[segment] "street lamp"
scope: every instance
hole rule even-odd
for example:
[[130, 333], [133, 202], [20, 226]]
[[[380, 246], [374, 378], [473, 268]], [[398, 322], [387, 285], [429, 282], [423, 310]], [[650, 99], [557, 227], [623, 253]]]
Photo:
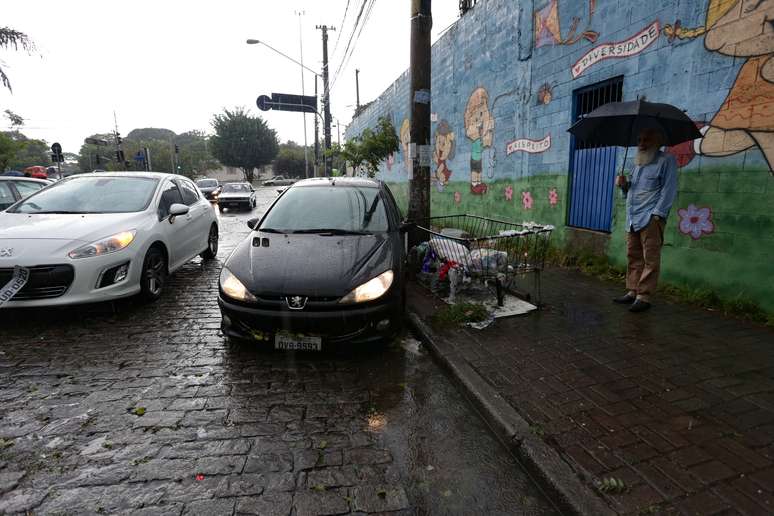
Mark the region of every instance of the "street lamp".
[[[264, 42], [257, 39], [247, 39], [246, 43], [251, 45], [256, 44], [262, 44], [276, 53], [297, 64], [301, 67], [302, 74], [301, 75], [302, 95], [305, 95], [304, 76], [304, 70], [307, 70], [315, 75], [315, 79], [321, 76], [303, 64], [303, 48], [301, 39], [301, 62], [298, 61]], [[304, 136], [304, 148], [305, 170], [305, 176], [308, 176], [308, 145], [307, 136], [306, 113], [303, 114]], [[299, 19], [299, 37], [301, 38], [301, 20], [300, 18], [303, 12], [297, 12]]]

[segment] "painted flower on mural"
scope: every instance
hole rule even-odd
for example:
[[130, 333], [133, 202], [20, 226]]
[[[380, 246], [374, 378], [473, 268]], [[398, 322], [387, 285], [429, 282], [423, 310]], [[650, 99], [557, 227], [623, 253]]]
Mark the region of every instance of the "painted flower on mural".
[[679, 231], [686, 235], [690, 235], [692, 239], [697, 240], [703, 236], [713, 233], [715, 229], [714, 223], [712, 221], [712, 210], [708, 207], [703, 207], [699, 208], [691, 203], [687, 208], [678, 210], [678, 215], [680, 219], [679, 224]]
[[505, 187], [504, 192], [505, 198], [507, 201], [511, 201], [513, 197], [513, 186], [509, 185]]
[[556, 188], [551, 188], [549, 191], [548, 197], [550, 206], [554, 207], [558, 204], [559, 198]]
[[528, 209], [526, 210], [532, 209], [533, 205], [533, 199], [531, 194], [529, 191], [525, 191], [523, 192], [522, 193], [522, 201], [524, 209]]
[[455, 192], [454, 195], [454, 202], [459, 205], [462, 199], [462, 196], [460, 192]]

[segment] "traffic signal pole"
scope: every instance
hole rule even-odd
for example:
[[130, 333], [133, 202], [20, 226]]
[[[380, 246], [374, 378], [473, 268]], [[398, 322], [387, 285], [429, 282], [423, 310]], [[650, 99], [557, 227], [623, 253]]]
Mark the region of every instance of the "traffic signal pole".
[[[431, 0], [411, 0], [410, 86], [410, 106], [411, 112], [410, 139], [414, 154], [410, 156], [412, 167], [409, 177], [409, 192], [408, 219], [415, 222], [424, 221], [430, 217], [430, 151], [431, 73], [431, 31], [432, 25]], [[415, 230], [409, 233], [409, 246], [417, 245], [420, 236]]]

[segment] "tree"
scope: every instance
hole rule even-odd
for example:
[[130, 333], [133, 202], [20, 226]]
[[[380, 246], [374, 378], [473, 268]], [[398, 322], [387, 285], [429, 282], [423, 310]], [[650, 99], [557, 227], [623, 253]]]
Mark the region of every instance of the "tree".
[[6, 117], [9, 121], [12, 127], [17, 128], [23, 126], [25, 122], [24, 118], [7, 108], [4, 112]]
[[278, 138], [275, 131], [269, 127], [262, 118], [253, 116], [242, 108], [236, 108], [232, 110], [225, 109], [223, 113], [215, 115], [211, 122], [216, 134], [210, 138], [210, 147], [213, 155], [225, 166], [237, 167], [242, 170], [246, 181], [252, 182], [255, 168], [260, 168], [272, 162], [279, 150]]
[[388, 118], [382, 117], [378, 121], [376, 131], [366, 127], [360, 135], [350, 139], [342, 146], [334, 145], [331, 150], [325, 152], [329, 156], [340, 159], [357, 169], [364, 167], [369, 177], [374, 177], [377, 172], [382, 161], [386, 159], [390, 154], [399, 150], [400, 141], [392, 123]]
[[[288, 141], [279, 146], [279, 152], [274, 162], [273, 167], [275, 174], [290, 177], [302, 178], [306, 177], [305, 166], [304, 147], [292, 141]], [[307, 151], [313, 153], [313, 148]]]
[[[7, 49], [13, 48], [13, 50], [18, 50], [20, 46], [25, 52], [32, 53], [35, 49], [35, 45], [26, 34], [7, 27], [2, 27], [0, 30], [0, 48]], [[2, 67], [0, 67], [0, 81], [2, 85], [12, 92], [12, 88], [8, 77]]]
[[4, 171], [7, 169], [8, 165], [14, 158], [16, 154], [17, 148], [16, 142], [5, 133], [0, 133], [0, 171]]
[[30, 166], [40, 165], [45, 166], [49, 164], [50, 160], [49, 146], [44, 140], [32, 139], [18, 131], [4, 133], [13, 140], [16, 146], [16, 151], [14, 156], [9, 163], [10, 168], [16, 170], [22, 170]]

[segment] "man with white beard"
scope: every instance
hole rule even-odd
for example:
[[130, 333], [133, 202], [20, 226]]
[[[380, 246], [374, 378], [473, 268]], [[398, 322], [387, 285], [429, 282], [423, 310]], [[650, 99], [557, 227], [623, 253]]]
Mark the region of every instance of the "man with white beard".
[[651, 297], [656, 289], [659, 273], [664, 230], [667, 218], [677, 192], [677, 165], [674, 157], [659, 150], [665, 141], [661, 130], [653, 128], [644, 128], [639, 133], [637, 154], [635, 158], [635, 167], [629, 179], [620, 174], [616, 179], [616, 185], [622, 189], [626, 198], [627, 255], [628, 265], [626, 280], [627, 293], [613, 300], [617, 303], [630, 305], [629, 311], [637, 313], [645, 311], [651, 307]]

